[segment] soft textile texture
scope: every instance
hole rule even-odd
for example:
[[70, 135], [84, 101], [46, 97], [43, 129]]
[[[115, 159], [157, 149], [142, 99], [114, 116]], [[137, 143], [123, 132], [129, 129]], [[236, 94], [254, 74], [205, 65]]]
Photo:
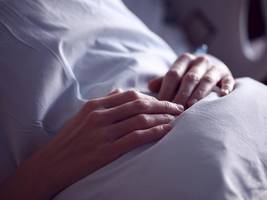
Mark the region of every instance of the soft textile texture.
[[[67, 119], [80, 109], [87, 99], [104, 95], [112, 89], [118, 87], [126, 89], [133, 87], [147, 93], [147, 80], [153, 76], [165, 73], [176, 57], [167, 45], [159, 38], [151, 32], [117, 0], [0, 0], [0, 109], [0, 182], [15, 170], [17, 166], [40, 146], [48, 142]], [[55, 198], [59, 200], [78, 199], [111, 200], [125, 199], [129, 200], [196, 199], [228, 200], [243, 199], [257, 199], [267, 187], [266, 176], [267, 155], [266, 151], [267, 136], [266, 132], [267, 126], [267, 87], [249, 79], [239, 80], [236, 90], [227, 97], [219, 98], [214, 94], [195, 105], [180, 116], [175, 123], [175, 128], [160, 142], [136, 150], [69, 187]]]
[[135, 88], [147, 93], [147, 80], [156, 75], [164, 74], [175, 59], [176, 56], [166, 43], [150, 31], [118, 0], [0, 0], [0, 106], [1, 110], [0, 115], [0, 182], [9, 174], [26, 158], [41, 145], [46, 143], [56, 133], [66, 120], [80, 109], [86, 100], [96, 97], [104, 96], [114, 88], [120, 88], [124, 89]]
[[65, 190], [55, 200], [62, 200], [81, 199], [114, 200], [121, 199], [134, 200], [139, 199], [146, 200], [150, 199], [157, 200], [167, 199], [172, 200], [180, 199], [187, 200], [257, 200], [267, 188], [267, 181], [266, 177], [267, 167], [267, 87], [250, 79], [243, 79], [238, 81], [236, 89], [228, 97], [219, 98], [214, 94], [198, 103], [178, 117], [172, 131], [158, 143], [146, 149], [139, 149], [103, 168], [92, 175], [87, 177]]

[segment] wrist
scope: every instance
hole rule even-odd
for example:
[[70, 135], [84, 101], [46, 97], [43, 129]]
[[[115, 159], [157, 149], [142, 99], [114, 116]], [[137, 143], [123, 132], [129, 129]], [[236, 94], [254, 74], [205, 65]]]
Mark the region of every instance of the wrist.
[[0, 186], [0, 199], [29, 199], [27, 200], [36, 199], [45, 200], [50, 199], [56, 195], [58, 191], [58, 189], [53, 182], [51, 178], [53, 175], [52, 170], [47, 167], [42, 160], [38, 158], [40, 155], [33, 155], [30, 159], [26, 160], [15, 172], [15, 173], [8, 178]]

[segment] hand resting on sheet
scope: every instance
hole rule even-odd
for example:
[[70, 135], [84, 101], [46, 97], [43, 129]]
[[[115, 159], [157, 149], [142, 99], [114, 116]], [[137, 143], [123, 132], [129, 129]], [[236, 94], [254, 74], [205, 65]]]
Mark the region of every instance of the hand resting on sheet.
[[[22, 165], [13, 176], [12, 176], [0, 187], [0, 197], [10, 199], [22, 198], [29, 199], [50, 199], [69, 186], [86, 176], [92, 173], [130, 151], [137, 147], [153, 142], [157, 141], [169, 132], [172, 128], [170, 124], [183, 110], [183, 105], [189, 107], [201, 99], [208, 95], [216, 84], [220, 84], [221, 88], [221, 94], [226, 95], [233, 90], [235, 82], [231, 73], [227, 67], [220, 61], [210, 56], [196, 56], [189, 54], [182, 54], [177, 60], [166, 75], [150, 81], [149, 85], [150, 91], [159, 93], [159, 100], [149, 96], [133, 91], [122, 92], [118, 90], [109, 94], [108, 96], [92, 100], [87, 103], [81, 111], [68, 121], [55, 138], [26, 161]], [[34, 196], [31, 191], [34, 184], [35, 190]], [[40, 175], [41, 174], [43, 182], [39, 184]], [[16, 192], [10, 192], [16, 187]]]
[[90, 174], [135, 148], [142, 145], [157, 141], [169, 132], [172, 128], [170, 124], [179, 114], [183, 112], [183, 106], [165, 101], [159, 101], [152, 97], [133, 91], [122, 92], [116, 91], [105, 97], [89, 101], [73, 118], [68, 121], [54, 139], [25, 161], [13, 176], [6, 180], [0, 188], [0, 199], [50, 199], [66, 188], [82, 178]]
[[217, 84], [220, 87], [221, 95], [224, 96], [228, 94], [232, 91], [234, 87], [235, 81], [230, 71], [226, 65], [221, 61], [213, 56], [204, 54], [198, 56], [187, 53], [185, 53], [180, 56], [172, 66], [170, 70], [163, 76], [152, 79], [149, 83], [149, 88], [152, 92], [159, 93], [159, 99], [162, 100], [173, 101], [179, 104], [189, 107], [191, 106], [208, 95]]

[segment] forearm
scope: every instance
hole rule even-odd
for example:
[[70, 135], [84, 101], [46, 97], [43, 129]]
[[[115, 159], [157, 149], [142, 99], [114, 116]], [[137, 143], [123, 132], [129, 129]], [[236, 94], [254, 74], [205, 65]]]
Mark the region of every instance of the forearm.
[[8, 199], [46, 200], [51, 199], [67, 187], [113, 161], [128, 152], [140, 146], [154, 142], [159, 140], [167, 134], [172, 128], [170, 124], [177, 116], [183, 112], [183, 107], [173, 103], [165, 101], [159, 101], [155, 98], [132, 91], [128, 91], [123, 93], [119, 92], [112, 95], [87, 102], [85, 106], [72, 118], [68, 121], [53, 139], [19, 167], [15, 173], [0, 186], [0, 199]]
[[[66, 158], [66, 154], [68, 154], [68, 148], [65, 148], [64, 141], [65, 136], [61, 138], [61, 134], [58, 134], [55, 138], [42, 148], [35, 153], [18, 168], [13, 175], [12, 175], [1, 184], [0, 185], [0, 199], [7, 200], [25, 199], [30, 200], [50, 200], [67, 187], [75, 182], [89, 173], [92, 166], [88, 168], [90, 169], [85, 168], [86, 173], [80, 174], [78, 173], [80, 169], [79, 166], [79, 160], [76, 160], [75, 157], [70, 158], [68, 155]], [[67, 133], [69, 127], [67, 125]]]
[[31, 158], [20, 166], [15, 172], [15, 173], [5, 180], [0, 186], [0, 199], [4, 200], [9, 199], [14, 200], [18, 199], [37, 200], [35, 199], [46, 200], [51, 199], [55, 194], [56, 187], [53, 188], [51, 177], [52, 173], [44, 166], [42, 166], [43, 163], [39, 160], [35, 162], [35, 158]]

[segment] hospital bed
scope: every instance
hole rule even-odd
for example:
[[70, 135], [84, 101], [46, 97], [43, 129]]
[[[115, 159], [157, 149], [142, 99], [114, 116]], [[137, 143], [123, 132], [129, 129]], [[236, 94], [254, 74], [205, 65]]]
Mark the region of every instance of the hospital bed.
[[[152, 32], [128, 10], [120, 1], [106, 0], [87, 1], [65, 0], [25, 0], [22, 4], [20, 0], [0, 0], [0, 64], [1, 68], [0, 79], [0, 91], [3, 98], [0, 98], [0, 150], [0, 182], [9, 175], [30, 155], [53, 138], [65, 121], [75, 114], [89, 99], [105, 95], [114, 88], [130, 89], [135, 88], [142, 92], [148, 92], [147, 81], [152, 77], [166, 73], [177, 56], [165, 42]], [[221, 98], [214, 92], [185, 112], [175, 121], [173, 130], [160, 142], [143, 147], [129, 153], [107, 166], [73, 184], [60, 193], [55, 199], [60, 200], [76, 199], [115, 200], [121, 199], [134, 200], [161, 199], [216, 200], [257, 200], [267, 191], [267, 137], [266, 133], [267, 125], [267, 91], [266, 86], [250, 79], [237, 80], [236, 90], [228, 96]]]
[[[127, 6], [137, 15], [155, 32], [167, 41], [171, 47], [175, 50], [177, 54], [186, 51], [193, 51], [203, 44], [209, 45], [209, 52], [225, 61], [231, 69], [236, 77], [248, 76], [260, 81], [265, 81], [267, 78], [267, 60], [265, 27], [267, 26], [266, 1], [258, 0], [258, 9], [254, 12], [262, 12], [257, 16], [261, 17], [251, 20], [257, 20], [259, 25], [262, 30], [262, 34], [255, 39], [251, 39], [249, 35], [249, 25], [250, 21], [249, 17], [252, 1], [246, 0], [230, 1], [224, 1], [202, 0], [197, 1], [177, 0], [145, 0], [137, 4], [134, 0], [124, 0]], [[169, 19], [167, 22], [166, 17]], [[257, 23], [252, 21], [251, 23]]]
[[[260, 81], [267, 79], [267, 51], [266, 46], [267, 42], [266, 37], [267, 13], [267, 2], [264, 0], [222, 0], [200, 0], [196, 1], [178, 0], [165, 0], [169, 6], [169, 12], [171, 12], [175, 22], [180, 26], [183, 26], [192, 45], [197, 46], [203, 43], [208, 44], [210, 53], [222, 59], [229, 66], [236, 77], [248, 76]], [[249, 26], [252, 23], [256, 24], [257, 22], [262, 30], [262, 34], [256, 40], [252, 40], [249, 35], [251, 30]], [[250, 16], [252, 5], [255, 5], [258, 18], [253, 19], [254, 21], [250, 21]]]

